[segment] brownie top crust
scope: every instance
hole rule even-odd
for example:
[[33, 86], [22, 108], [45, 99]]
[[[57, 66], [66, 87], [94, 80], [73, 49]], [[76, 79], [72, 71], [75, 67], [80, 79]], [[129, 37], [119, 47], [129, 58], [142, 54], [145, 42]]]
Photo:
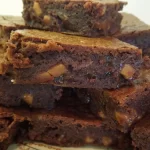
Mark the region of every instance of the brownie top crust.
[[144, 94], [145, 88], [146, 90], [149, 86], [150, 88], [150, 73], [149, 69], [144, 69], [142, 70], [141, 70], [139, 75], [137, 79], [134, 82], [134, 86], [128, 87], [123, 87], [119, 89], [113, 90], [106, 90], [106, 91], [112, 99], [113, 100], [117, 100], [117, 102], [121, 105], [123, 105], [127, 103], [126, 98], [127, 100], [129, 96], [132, 97], [131, 101], [136, 101], [137, 99], [137, 94], [139, 98], [139, 96], [143, 95], [142, 94], [146, 95]]
[[[104, 53], [110, 51], [114, 50], [114, 52], [116, 51], [117, 53], [122, 52], [127, 52], [132, 53], [137, 52], [138, 49], [140, 53], [141, 51], [136, 47], [131, 45], [120, 41], [120, 40], [113, 38], [109, 37], [103, 38], [92, 38], [76, 36], [72, 35], [68, 35], [59, 33], [46, 31], [34, 30], [30, 30], [24, 29], [26, 30], [17, 30], [13, 32], [12, 31], [11, 38], [14, 38], [18, 36], [23, 41], [27, 41], [31, 40], [31, 42], [35, 42], [39, 43], [39, 42], [43, 43], [47, 42], [48, 45], [48, 42], [52, 44], [53, 43], [57, 45], [56, 47], [52, 47], [56, 50], [66, 50], [69, 49], [69, 46], [77, 46], [75, 50], [80, 50], [84, 49], [84, 50], [88, 51], [92, 49], [92, 51], [98, 53], [103, 51]], [[54, 46], [56, 45], [51, 45], [51, 47]], [[65, 49], [64, 48], [65, 46]]]
[[137, 17], [132, 14], [124, 13], [122, 13], [123, 18], [121, 24], [121, 28], [120, 32], [119, 32], [113, 36], [118, 37], [119, 37], [123, 35], [128, 35], [129, 33], [129, 35], [133, 33], [135, 34], [143, 31], [150, 31], [150, 26], [145, 23], [142, 21]]

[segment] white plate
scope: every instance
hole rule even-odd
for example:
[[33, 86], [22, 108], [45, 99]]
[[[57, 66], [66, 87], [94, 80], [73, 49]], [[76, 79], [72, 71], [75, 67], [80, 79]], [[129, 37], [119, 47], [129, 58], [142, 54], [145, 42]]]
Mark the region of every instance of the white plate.
[[64, 148], [52, 146], [41, 143], [31, 142], [26, 142], [22, 144], [14, 144], [9, 147], [8, 150], [112, 150], [112, 149], [96, 147], [91, 147], [87, 146], [89, 147], [74, 148]]

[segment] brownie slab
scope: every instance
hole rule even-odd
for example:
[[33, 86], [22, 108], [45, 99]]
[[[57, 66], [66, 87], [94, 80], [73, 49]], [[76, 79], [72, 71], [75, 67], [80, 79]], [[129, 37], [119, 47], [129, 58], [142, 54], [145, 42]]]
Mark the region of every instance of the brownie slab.
[[134, 129], [133, 129], [131, 134], [133, 142], [132, 142], [136, 149], [143, 150], [149, 150], [150, 148], [150, 115], [147, 115], [147, 116], [139, 121], [134, 127]]
[[93, 113], [97, 116], [103, 119], [106, 124], [107, 125], [112, 128], [116, 128], [122, 131], [123, 132], [127, 132], [131, 129], [132, 125], [140, 119], [147, 113], [150, 108], [150, 103], [149, 99], [150, 95], [150, 82], [149, 77], [150, 73], [149, 70], [144, 70], [141, 74], [138, 80], [135, 81], [135, 85], [130, 87], [124, 87], [119, 89], [113, 90], [106, 90], [90, 89], [82, 91], [83, 90], [79, 90], [80, 95], [78, 94], [81, 100], [82, 99], [86, 99], [91, 102], [90, 103], [90, 107]]
[[7, 42], [10, 37], [11, 30], [12, 31], [17, 29], [21, 29], [28, 28], [25, 25], [23, 18], [19, 16], [0, 16], [0, 59], [1, 57], [0, 62], [0, 74], [5, 74], [7, 71], [9, 67], [9, 63], [5, 55], [6, 50], [7, 46]]
[[[130, 147], [130, 139], [127, 134], [122, 133], [119, 131], [106, 128], [101, 120], [96, 118], [89, 113], [88, 105], [82, 104], [76, 99], [69, 98], [62, 101], [58, 102], [57, 107], [51, 111], [40, 110], [40, 109], [36, 110], [20, 109], [9, 109], [3, 108], [0, 114], [3, 114], [0, 119], [0, 123], [3, 118], [9, 113], [18, 118], [21, 118], [21, 124], [19, 119], [18, 123], [19, 126], [15, 127], [17, 134], [15, 131], [15, 139], [11, 138], [14, 140], [18, 139], [21, 140], [31, 140], [43, 142], [49, 144], [60, 146], [70, 147], [74, 146], [75, 147], [87, 145], [93, 145], [109, 147], [113, 147], [123, 149]], [[3, 131], [7, 130], [8, 126], [7, 125]], [[0, 131], [0, 137], [3, 132]], [[9, 119], [13, 121], [13, 118]], [[67, 103], [70, 101], [72, 103]]]
[[7, 55], [9, 62], [13, 65], [16, 76], [14, 78], [16, 83], [50, 83], [62, 86], [72, 87], [99, 88], [115, 88], [119, 87], [123, 85], [130, 84], [137, 74], [142, 62], [141, 50], [136, 47], [130, 45], [113, 38], [91, 38], [68, 35], [63, 34], [54, 32], [48, 32], [36, 30], [19, 30], [12, 32], [11, 37], [8, 44]]
[[14, 113], [14, 110], [13, 109], [9, 109], [2, 107], [0, 107], [0, 149], [3, 150], [7, 150], [8, 146], [14, 142], [14, 140], [19, 132], [20, 125], [27, 119], [23, 114], [26, 114], [28, 117], [27, 112], [28, 111], [20, 111], [20, 114]]
[[23, 17], [25, 20], [27, 26], [34, 28], [53, 31], [62, 32], [67, 32], [69, 31], [75, 33], [77, 32], [78, 34], [86, 36], [95, 36], [106, 35], [111, 35], [118, 31], [120, 28], [120, 23], [122, 18], [121, 14], [118, 13], [118, 11], [122, 10], [123, 6], [127, 3], [114, 0], [100, 0], [102, 1], [94, 0], [90, 0], [86, 1], [82, 0], [60, 0], [55, 1], [49, 0], [44, 1], [42, 0], [23, 0], [24, 8], [23, 13]]
[[8, 40], [10, 36], [10, 32], [17, 29], [22, 29], [27, 28], [25, 25], [23, 18], [19, 16], [0, 16], [0, 47], [4, 49], [6, 48], [6, 43]]
[[9, 76], [5, 75], [6, 76], [0, 76], [0, 105], [7, 106], [7, 107], [22, 106], [28, 106], [34, 108], [41, 108], [50, 109], [54, 108], [55, 104], [55, 102], [61, 98], [62, 94], [62, 88], [51, 85], [29, 85], [24, 85], [12, 84], [12, 83]]
[[148, 55], [150, 54], [149, 50], [150, 44], [150, 26], [145, 23], [139, 19], [135, 16], [131, 14], [126, 13], [122, 13], [123, 18], [121, 24], [121, 30], [113, 36], [125, 42], [129, 43], [138, 47], [142, 49], [143, 51], [143, 55]]
[[87, 145], [93, 145], [109, 147], [116, 147], [121, 149], [125, 149], [129, 147], [130, 140], [128, 139], [126, 135], [116, 130], [112, 130], [105, 128], [105, 127], [102, 122], [91, 115], [87, 112], [79, 112], [78, 109], [75, 110], [71, 107], [64, 108], [60, 107], [61, 108], [54, 109], [51, 113], [41, 112], [38, 111], [31, 114], [32, 118], [31, 124], [31, 128], [29, 129], [28, 136], [30, 140], [33, 140], [45, 142], [45, 143], [50, 144], [68, 147], [74, 146], [75, 147]]
[[30, 107], [37, 108], [44, 108], [51, 109], [54, 107], [55, 101], [60, 99], [62, 90], [60, 88], [50, 85], [14, 85], [11, 81], [11, 74], [13, 74], [12, 69], [9, 67], [10, 65], [7, 59], [5, 54], [7, 45], [6, 44], [6, 43], [10, 37], [10, 34], [13, 30], [26, 28], [24, 21], [22, 17], [14, 16], [0, 16], [0, 65], [0, 74], [5, 74], [5, 76], [0, 76], [0, 104], [8, 107], [13, 106], [19, 106], [25, 104], [29, 105]]

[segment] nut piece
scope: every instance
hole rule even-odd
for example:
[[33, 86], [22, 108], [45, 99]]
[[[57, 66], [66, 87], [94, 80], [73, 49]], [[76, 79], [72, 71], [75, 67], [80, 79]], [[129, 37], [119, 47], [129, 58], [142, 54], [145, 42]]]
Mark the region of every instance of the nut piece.
[[43, 13], [42, 12], [41, 8], [38, 2], [34, 2], [33, 9], [38, 17], [39, 16]]
[[100, 16], [103, 16], [106, 12], [107, 7], [104, 5], [103, 4], [100, 8], [99, 13]]
[[121, 71], [122, 76], [123, 75], [125, 79], [132, 79], [132, 78], [135, 73], [135, 69], [130, 65], [129, 64], [125, 64], [122, 70]]
[[112, 143], [112, 139], [109, 137], [103, 137], [102, 140], [103, 145], [106, 146], [110, 146]]
[[62, 64], [59, 64], [53, 67], [49, 70], [47, 72], [54, 77], [58, 77], [62, 75], [67, 72], [67, 71], [66, 67]]
[[36, 80], [38, 80], [38, 82], [42, 83], [41, 82], [45, 83], [43, 82], [53, 81], [55, 77], [58, 77], [62, 75], [67, 72], [67, 71], [66, 67], [62, 64], [59, 64], [55, 66], [50, 69], [46, 72], [42, 73], [36, 77]]
[[105, 115], [104, 112], [100, 111], [102, 112], [98, 112], [98, 116], [102, 118], [103, 119], [107, 117]]
[[127, 115], [124, 114], [120, 112], [115, 112], [115, 117], [117, 121], [120, 125], [126, 125], [129, 121], [130, 120]]
[[46, 15], [45, 15], [43, 19], [43, 22], [47, 25], [49, 25], [51, 20], [50, 16]]
[[25, 94], [23, 97], [24, 101], [29, 105], [32, 105], [33, 101], [33, 96], [30, 94]]
[[62, 134], [62, 135], [59, 136], [58, 141], [62, 141], [65, 137], [66, 136]]
[[94, 141], [94, 139], [88, 136], [87, 136], [85, 140], [86, 143], [89, 144], [93, 143]]
[[83, 6], [86, 10], [87, 8], [87, 11], [91, 11], [92, 7], [92, 2], [86, 2]]
[[36, 82], [41, 83], [48, 82], [49, 81], [53, 81], [54, 79], [54, 77], [47, 72], [43, 72], [45, 73], [42, 73], [37, 76], [36, 77]]

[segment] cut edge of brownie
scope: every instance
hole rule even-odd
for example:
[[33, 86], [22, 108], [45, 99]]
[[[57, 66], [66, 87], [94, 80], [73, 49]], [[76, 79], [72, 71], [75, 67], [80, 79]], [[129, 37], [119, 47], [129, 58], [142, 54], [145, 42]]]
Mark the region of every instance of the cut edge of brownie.
[[[30, 27], [39, 29], [55, 31], [62, 32], [68, 30], [75, 32], [79, 32], [81, 34], [85, 36], [98, 36], [108, 34], [113, 34], [119, 30], [120, 28], [120, 23], [122, 18], [118, 11], [122, 10], [123, 6], [127, 4], [126, 2], [116, 1], [90, 1], [86, 2], [82, 1], [57, 1], [57, 3], [50, 3], [52, 2], [47, 0], [46, 5], [39, 0], [34, 1], [24, 0], [23, 1], [24, 6], [23, 15], [24, 20], [25, 18], [26, 25], [30, 26]], [[47, 16], [47, 11], [52, 12], [48, 14]], [[84, 18], [84, 17], [86, 16], [86, 22]], [[76, 10], [79, 10], [77, 14]], [[58, 5], [59, 7], [59, 13], [58, 10]], [[72, 12], [70, 16], [70, 11]], [[48, 5], [49, 7], [45, 6]], [[32, 24], [31, 22], [32, 19]]]
[[[82, 87], [91, 86], [100, 87], [97, 82], [101, 83], [102, 88], [115, 88], [129, 83], [137, 74], [142, 62], [142, 54], [141, 50], [136, 47], [126, 43], [120, 41], [116, 39], [108, 38], [95, 38], [91, 39], [86, 37], [72, 36], [54, 32], [47, 32], [35, 30], [18, 30], [13, 32], [12, 32], [7, 51], [7, 56], [11, 64], [16, 68], [22, 68], [14, 70], [19, 72], [18, 79], [15, 79], [19, 81], [19, 77], [26, 81], [24, 83], [41, 82], [40, 80], [46, 80], [44, 82], [50, 82], [56, 85], [77, 87], [77, 85]], [[108, 86], [105, 79], [107, 76], [108, 82], [111, 80], [111, 87]], [[56, 73], [56, 71], [59, 67], [62, 73], [61, 74]], [[73, 85], [69, 85], [69, 81], [70, 79]], [[40, 79], [37, 80], [36, 76], [40, 76]], [[22, 46], [19, 47], [18, 40], [21, 45], [22, 42]], [[50, 70], [55, 70], [55, 74]], [[39, 55], [40, 57], [42, 53], [42, 58], [37, 57]], [[91, 72], [95, 72], [95, 74], [90, 74]], [[107, 67], [103, 67], [108, 65], [110, 69]], [[88, 67], [88, 71], [84, 69]], [[82, 77], [79, 80], [78, 76]], [[78, 71], [78, 70], [80, 70], [80, 76]], [[104, 69], [104, 71], [98, 69]], [[51, 73], [52, 77], [49, 77]], [[96, 67], [91, 67], [94, 65]], [[40, 60], [35, 59], [37, 58]]]
[[150, 117], [148, 114], [136, 124], [135, 125], [133, 128], [132, 133], [131, 131], [132, 142], [133, 146], [138, 149], [143, 150], [149, 150], [150, 148], [150, 141], [149, 137], [150, 133]]
[[150, 73], [149, 69], [145, 69], [141, 71], [139, 76], [137, 80], [134, 81], [134, 85], [133, 86], [129, 86], [123, 87], [119, 89], [111, 90], [88, 89], [81, 89], [77, 90], [78, 96], [81, 100], [86, 102], [87, 100], [90, 104], [90, 108], [95, 115], [103, 119], [103, 120], [109, 127], [118, 129], [122, 131], [123, 132], [127, 132], [131, 130], [133, 125], [139, 120], [149, 111], [150, 105], [149, 99], [150, 93], [150, 81], [149, 77]]

